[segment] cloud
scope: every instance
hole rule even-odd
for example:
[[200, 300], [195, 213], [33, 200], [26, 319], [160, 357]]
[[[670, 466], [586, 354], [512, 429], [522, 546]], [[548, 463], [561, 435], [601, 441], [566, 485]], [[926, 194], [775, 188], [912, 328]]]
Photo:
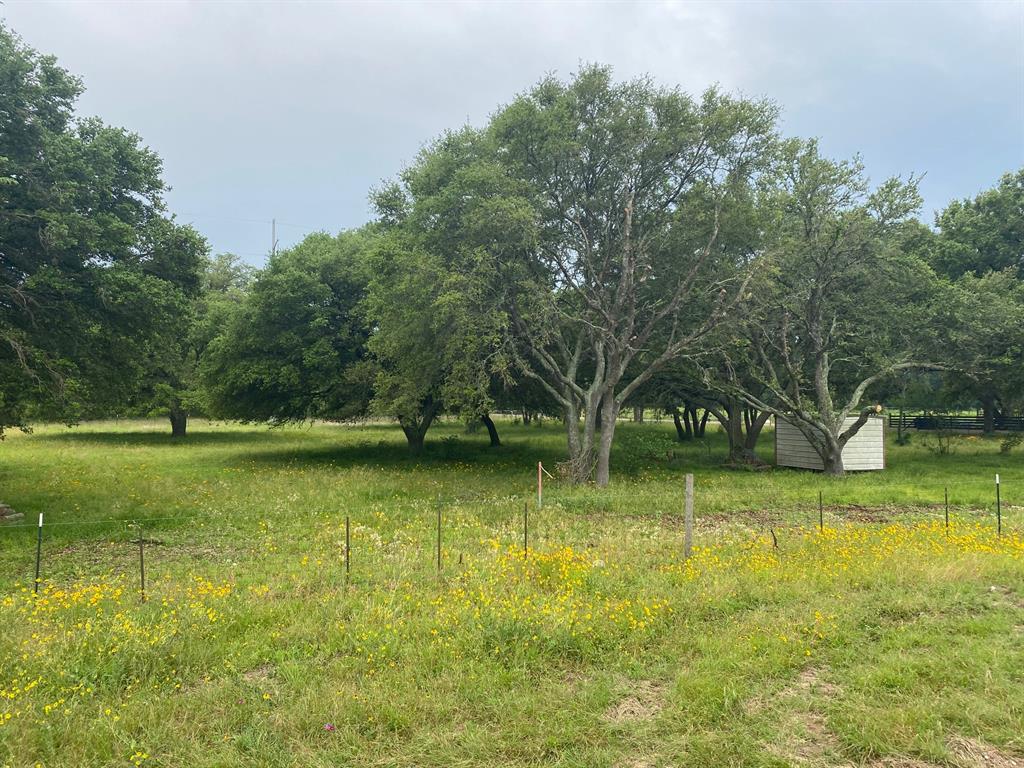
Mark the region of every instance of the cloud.
[[954, 197], [973, 195], [1024, 161], [1024, 3], [576, 3], [175, 3], [10, 3], [0, 8], [10, 26], [86, 81], [81, 110], [136, 131], [164, 158], [171, 207], [209, 236], [216, 250], [232, 250], [259, 264], [270, 243], [269, 219], [280, 219], [279, 238], [285, 246], [312, 229], [356, 226], [368, 219], [367, 191], [398, 172], [424, 144], [447, 128], [482, 123], [497, 107], [551, 71], [567, 76], [582, 60], [610, 63], [622, 78], [649, 73], [662, 83], [697, 92], [714, 83], [753, 96], [769, 96], [782, 105], [786, 132], [821, 137], [823, 149], [841, 157], [860, 151], [874, 178], [925, 171], [926, 218]]

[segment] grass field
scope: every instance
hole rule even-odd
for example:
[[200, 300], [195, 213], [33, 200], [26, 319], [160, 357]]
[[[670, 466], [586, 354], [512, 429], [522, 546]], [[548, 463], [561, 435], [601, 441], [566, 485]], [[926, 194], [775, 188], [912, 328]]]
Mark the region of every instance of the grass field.
[[[997, 440], [963, 439], [944, 457], [915, 444], [889, 447], [889, 470], [837, 479], [788, 470], [726, 471], [721, 435], [680, 446], [669, 424], [621, 425], [611, 487], [605, 491], [548, 482], [543, 511], [534, 509], [535, 462], [554, 468], [564, 449], [558, 428], [500, 425], [505, 446], [495, 451], [457, 424], [440, 425], [419, 461], [407, 457], [398, 428], [322, 426], [273, 430], [198, 422], [185, 441], [172, 441], [161, 421], [44, 428], [0, 443], [0, 500], [25, 513], [24, 525], [0, 527], [0, 764], [14, 766], [442, 766], [457, 765], [656, 766], [1024, 766], [1024, 458], [999, 452]], [[696, 473], [697, 550], [688, 561], [682, 557], [682, 474]], [[46, 513], [41, 595], [32, 596], [37, 513]], [[142, 522], [149, 600], [141, 603], [136, 523]], [[995, 537], [993, 475], [1003, 480], [1003, 537]], [[345, 577], [345, 516], [351, 518], [352, 572]], [[948, 486], [954, 523], [947, 535], [941, 501]], [[529, 553], [523, 554], [523, 502], [529, 502]], [[818, 531], [818, 491], [825, 500], [825, 530]], [[437, 570], [437, 514], [442, 518], [441, 570]]]

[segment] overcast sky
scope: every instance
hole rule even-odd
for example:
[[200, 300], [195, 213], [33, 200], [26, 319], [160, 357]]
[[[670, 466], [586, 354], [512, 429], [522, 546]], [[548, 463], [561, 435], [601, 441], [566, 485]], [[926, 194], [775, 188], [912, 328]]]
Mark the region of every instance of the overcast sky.
[[290, 245], [309, 232], [358, 226], [370, 218], [367, 191], [411, 162], [422, 145], [444, 130], [468, 122], [480, 126], [495, 109], [551, 71], [567, 77], [581, 61], [611, 64], [622, 79], [648, 72], [661, 82], [695, 92], [715, 83], [735, 92], [772, 98], [782, 106], [785, 133], [820, 137], [824, 151], [843, 158], [859, 152], [875, 181], [894, 174], [925, 173], [923, 218], [930, 223], [936, 208], [991, 186], [1002, 173], [1024, 166], [1024, 2], [970, 3], [910, 2], [562, 3], [155, 3], [24, 2], [5, 0], [0, 16], [29, 43], [84, 79], [86, 89], [78, 110], [135, 131], [164, 159], [170, 209], [208, 237], [215, 251], [232, 251], [259, 265], [270, 247], [270, 219], [277, 218], [280, 245]]

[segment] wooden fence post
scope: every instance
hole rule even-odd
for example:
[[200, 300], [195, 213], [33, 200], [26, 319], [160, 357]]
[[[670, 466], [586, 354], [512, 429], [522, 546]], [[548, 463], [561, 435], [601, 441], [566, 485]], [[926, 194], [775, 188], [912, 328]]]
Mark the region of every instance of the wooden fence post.
[[543, 483], [543, 471], [542, 462], [538, 461], [537, 470], [537, 508], [539, 511], [542, 507]]

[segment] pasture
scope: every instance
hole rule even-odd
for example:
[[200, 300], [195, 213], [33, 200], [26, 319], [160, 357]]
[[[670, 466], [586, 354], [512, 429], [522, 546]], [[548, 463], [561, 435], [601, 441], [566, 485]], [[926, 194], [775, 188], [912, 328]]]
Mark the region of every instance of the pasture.
[[[908, 446], [889, 445], [889, 470], [835, 479], [792, 470], [725, 470], [723, 436], [679, 444], [669, 423], [619, 426], [609, 489], [548, 482], [543, 510], [535, 509], [536, 461], [553, 470], [565, 451], [560, 428], [498, 423], [505, 445], [496, 451], [456, 422], [432, 429], [424, 456], [410, 458], [399, 429], [383, 425], [265, 428], [197, 422], [185, 440], [171, 440], [163, 422], [105, 422], [12, 435], [0, 446], [0, 499], [26, 516], [0, 530], [0, 764], [180, 766], [681, 766], [1024, 766], [1024, 460], [983, 438], [957, 440], [950, 455], [938, 455], [916, 439]], [[696, 552], [682, 559], [683, 473], [696, 474]], [[38, 512], [45, 513], [40, 595], [32, 595]], [[993, 476], [1003, 481], [1003, 536], [995, 534]], [[148, 600], [141, 601], [137, 523], [141, 523]], [[345, 518], [350, 520], [351, 570], [345, 573]], [[953, 524], [946, 531], [942, 501], [948, 486]], [[818, 530], [818, 492], [824, 498], [824, 530]], [[527, 553], [523, 551], [524, 503], [528, 504]]]

